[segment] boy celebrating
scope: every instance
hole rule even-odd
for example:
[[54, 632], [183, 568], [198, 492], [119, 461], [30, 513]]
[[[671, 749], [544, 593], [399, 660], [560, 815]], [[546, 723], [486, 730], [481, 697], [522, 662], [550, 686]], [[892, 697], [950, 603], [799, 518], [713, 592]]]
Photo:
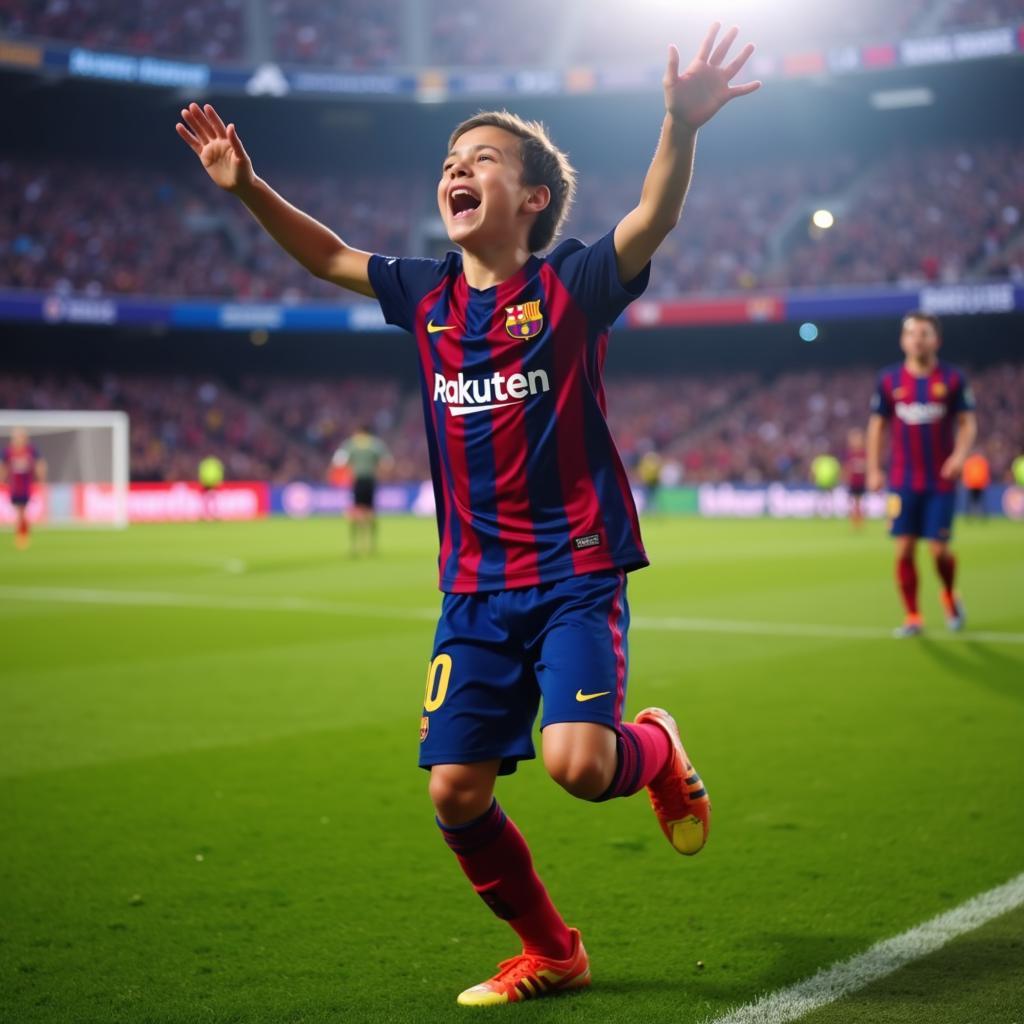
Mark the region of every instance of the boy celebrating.
[[678, 853], [696, 854], [707, 839], [711, 804], [669, 714], [654, 707], [623, 723], [627, 668], [626, 572], [648, 564], [627, 479], [606, 424], [602, 373], [609, 327], [647, 285], [651, 257], [679, 219], [692, 171], [697, 130], [731, 99], [754, 92], [761, 83], [729, 86], [754, 51], [750, 44], [726, 64], [736, 27], [716, 43], [720, 25], [714, 24], [682, 75], [678, 50], [671, 46], [664, 82], [666, 109], [660, 140], [637, 206], [594, 246], [567, 239], [543, 257], [565, 219], [575, 190], [575, 172], [541, 127], [505, 112], [480, 113], [456, 127], [436, 190], [440, 214], [458, 251], [442, 261], [388, 258], [358, 251], [284, 200], [256, 175], [233, 124], [226, 127], [212, 107], [189, 106], [176, 128], [218, 185], [236, 194], [278, 243], [315, 275], [378, 300], [388, 321], [406, 329], [417, 341], [440, 539], [440, 587], [445, 594], [424, 696], [420, 764], [430, 770], [430, 791], [443, 837], [484, 902], [516, 931], [524, 951], [501, 964], [496, 975], [459, 995], [461, 1005], [498, 1005], [589, 985], [589, 962], [578, 931], [567, 927], [535, 872], [526, 842], [493, 797], [496, 778], [534, 755], [531, 728], [543, 697], [542, 754], [548, 773], [573, 796], [595, 801], [631, 795], [646, 787], [663, 832]]

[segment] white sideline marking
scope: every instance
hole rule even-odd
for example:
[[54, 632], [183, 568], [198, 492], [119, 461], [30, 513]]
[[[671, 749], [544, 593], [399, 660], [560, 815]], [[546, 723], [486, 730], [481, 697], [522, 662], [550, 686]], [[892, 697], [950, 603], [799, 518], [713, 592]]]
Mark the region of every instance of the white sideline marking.
[[878, 942], [863, 953], [840, 962], [794, 985], [762, 997], [706, 1024], [786, 1024], [858, 990], [939, 949], [952, 940], [1024, 904], [1024, 872], [1004, 884], [980, 894], [958, 906], [892, 938]]
[[[436, 621], [441, 608], [400, 607], [340, 602], [294, 597], [264, 598], [112, 589], [0, 586], [0, 599], [46, 601], [73, 603], [263, 611], [287, 611], [423, 621]], [[892, 640], [891, 629], [871, 627], [690, 618], [636, 616], [631, 619], [631, 626], [637, 630], [832, 639]], [[1024, 645], [1024, 633], [988, 631], [970, 631], [955, 634], [937, 630], [926, 634], [929, 640], [950, 641], [975, 641], [996, 644]]]

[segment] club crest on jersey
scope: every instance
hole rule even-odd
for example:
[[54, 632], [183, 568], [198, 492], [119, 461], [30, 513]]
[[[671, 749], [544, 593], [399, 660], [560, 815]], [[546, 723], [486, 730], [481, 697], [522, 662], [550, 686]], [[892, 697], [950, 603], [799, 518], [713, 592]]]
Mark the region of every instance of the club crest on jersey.
[[947, 388], [944, 382], [941, 381], [937, 381], [932, 384], [931, 392], [932, 390], [932, 397], [936, 399], [941, 399], [945, 397], [947, 393]]
[[507, 332], [513, 339], [524, 340], [532, 338], [539, 334], [543, 328], [544, 319], [540, 309], [540, 300], [534, 300], [526, 303], [505, 307], [506, 317], [505, 326]]

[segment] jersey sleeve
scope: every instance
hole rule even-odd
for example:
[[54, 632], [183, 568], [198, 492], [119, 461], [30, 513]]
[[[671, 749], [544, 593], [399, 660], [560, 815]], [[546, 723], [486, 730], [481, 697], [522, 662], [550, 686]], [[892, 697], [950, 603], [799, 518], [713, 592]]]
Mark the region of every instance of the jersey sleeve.
[[559, 245], [547, 258], [559, 279], [593, 324], [603, 328], [610, 327], [632, 302], [643, 294], [649, 283], [651, 264], [647, 264], [631, 281], [624, 283], [619, 278], [614, 245], [614, 229], [592, 245], [586, 246], [577, 239], [569, 239]]
[[976, 406], [973, 391], [963, 374], [958, 370], [955, 384], [951, 398], [950, 407], [952, 411], [957, 413], [974, 411]]
[[872, 414], [879, 415], [887, 419], [892, 417], [894, 411], [890, 394], [885, 386], [885, 374], [879, 376], [876, 387], [870, 402], [870, 410]]
[[372, 255], [369, 260], [368, 271], [369, 279], [387, 323], [398, 326], [413, 333], [416, 310], [423, 298], [441, 282], [447, 271], [447, 261], [419, 258], [401, 258]]

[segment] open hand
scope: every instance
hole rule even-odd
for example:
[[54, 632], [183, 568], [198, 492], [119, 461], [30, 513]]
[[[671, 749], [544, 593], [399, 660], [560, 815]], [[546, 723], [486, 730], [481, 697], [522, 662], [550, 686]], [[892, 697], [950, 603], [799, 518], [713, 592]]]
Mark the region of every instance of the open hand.
[[747, 44], [729, 64], [723, 64], [730, 48], [738, 36], [738, 28], [732, 27], [715, 47], [715, 41], [721, 26], [716, 22], [710, 28], [695, 57], [680, 75], [680, 51], [673, 45], [669, 47], [668, 64], [664, 80], [666, 111], [680, 122], [695, 130], [707, 122], [730, 100], [753, 93], [762, 85], [759, 80], [737, 86], [730, 86], [730, 81], [738, 74], [754, 51], [753, 44]]
[[252, 184], [255, 177], [251, 160], [245, 150], [233, 123], [226, 126], [212, 105], [206, 104], [204, 109], [194, 102], [180, 112], [185, 124], [177, 123], [175, 127], [178, 134], [198, 156], [207, 172], [216, 184], [227, 191], [240, 192]]

